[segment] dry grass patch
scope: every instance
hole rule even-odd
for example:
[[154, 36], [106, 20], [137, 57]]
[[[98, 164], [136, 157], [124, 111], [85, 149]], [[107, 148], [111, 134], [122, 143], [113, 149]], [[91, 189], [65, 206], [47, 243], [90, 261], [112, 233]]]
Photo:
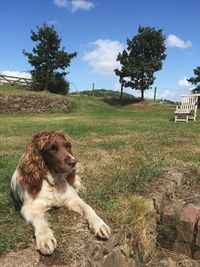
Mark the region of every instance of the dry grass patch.
[[145, 262], [151, 257], [155, 247], [156, 243], [156, 229], [157, 225], [155, 217], [153, 204], [152, 201], [145, 199], [138, 195], [132, 195], [125, 199], [121, 197], [117, 199], [117, 203], [115, 209], [116, 216], [116, 220], [120, 226], [124, 228], [129, 233], [133, 235], [132, 240], [133, 244], [131, 244], [130, 248], [133, 249], [135, 254], [137, 255]]

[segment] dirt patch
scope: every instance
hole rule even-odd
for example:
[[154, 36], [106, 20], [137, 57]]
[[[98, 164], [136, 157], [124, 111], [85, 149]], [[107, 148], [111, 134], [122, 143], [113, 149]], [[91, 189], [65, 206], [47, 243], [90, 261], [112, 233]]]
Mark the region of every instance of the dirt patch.
[[31, 95], [25, 95], [5, 94], [0, 94], [0, 112], [42, 112], [46, 111], [65, 110], [71, 110], [72, 106], [71, 102], [65, 98], [43, 96]]

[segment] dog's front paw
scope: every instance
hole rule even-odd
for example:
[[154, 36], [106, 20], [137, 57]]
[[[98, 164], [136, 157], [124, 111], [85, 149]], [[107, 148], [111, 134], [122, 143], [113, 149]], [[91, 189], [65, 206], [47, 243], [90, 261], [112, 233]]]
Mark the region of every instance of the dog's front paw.
[[106, 225], [102, 219], [98, 218], [92, 226], [93, 227], [91, 227], [94, 232], [95, 236], [106, 239], [108, 239], [111, 233], [110, 227], [107, 224]]
[[51, 230], [49, 230], [42, 233], [38, 234], [37, 233], [36, 240], [36, 249], [40, 251], [42, 254], [47, 255], [51, 255], [56, 247], [57, 243], [57, 242]]

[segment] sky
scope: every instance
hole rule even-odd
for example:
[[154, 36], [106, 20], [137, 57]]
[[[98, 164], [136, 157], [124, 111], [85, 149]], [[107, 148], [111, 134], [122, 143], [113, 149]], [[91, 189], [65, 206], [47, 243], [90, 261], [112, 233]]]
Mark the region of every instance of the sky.
[[[193, 70], [200, 65], [200, 36], [199, 32], [200, 24], [200, 18], [199, 14], [200, 6], [200, 0], [5, 0], [0, 0], [0, 73], [17, 76], [30, 76], [28, 72], [32, 69], [22, 51], [24, 49], [30, 53], [35, 45], [35, 44], [30, 38], [32, 30], [36, 31], [36, 25], [41, 26], [46, 22], [49, 26], [54, 25], [55, 29], [62, 40], [61, 45], [69, 53], [76, 51], [78, 54], [76, 58], [72, 59], [67, 78], [70, 83], [70, 91], [79, 91], [91, 89], [94, 82], [95, 89], [105, 89], [120, 90], [120, 85], [117, 77], [112, 69], [120, 67], [116, 59], [119, 52], [126, 48], [127, 44], [127, 38], [132, 38], [138, 34], [138, 29], [139, 25], [146, 27], [154, 27], [157, 29], [162, 29], [166, 39], [166, 52], [167, 56], [163, 64], [163, 69], [155, 73], [156, 78], [151, 89], [145, 91], [145, 97], [151, 98], [155, 87], [157, 87], [157, 98], [163, 98], [176, 101], [180, 99], [180, 95], [184, 93], [189, 93], [193, 86], [188, 83], [186, 79], [194, 76]], [[136, 96], [140, 95], [140, 92], [129, 88], [123, 90]]]

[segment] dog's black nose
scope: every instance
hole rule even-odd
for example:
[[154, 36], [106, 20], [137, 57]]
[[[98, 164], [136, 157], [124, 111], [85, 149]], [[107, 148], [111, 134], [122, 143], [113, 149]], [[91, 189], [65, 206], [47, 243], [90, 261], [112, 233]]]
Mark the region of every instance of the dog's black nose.
[[76, 161], [74, 162], [68, 163], [69, 166], [73, 168], [76, 166]]
[[72, 168], [76, 166], [76, 159], [72, 156], [71, 156], [67, 158], [67, 161], [66, 161], [69, 166], [72, 167]]

